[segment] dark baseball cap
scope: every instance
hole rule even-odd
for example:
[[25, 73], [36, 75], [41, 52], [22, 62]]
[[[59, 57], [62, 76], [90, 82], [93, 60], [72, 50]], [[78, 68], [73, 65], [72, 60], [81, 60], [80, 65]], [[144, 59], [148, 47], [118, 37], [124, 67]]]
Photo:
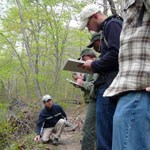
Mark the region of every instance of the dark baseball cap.
[[81, 57], [85, 56], [86, 55], [94, 57], [96, 57], [96, 56], [93, 50], [89, 48], [85, 48], [87, 49], [82, 50], [80, 54], [80, 58], [79, 58], [77, 59], [81, 59]]
[[91, 43], [86, 47], [91, 48], [93, 47], [93, 43], [96, 41], [101, 39], [101, 34], [103, 34], [99, 32], [97, 33], [92, 34], [91, 41], [90, 39]]

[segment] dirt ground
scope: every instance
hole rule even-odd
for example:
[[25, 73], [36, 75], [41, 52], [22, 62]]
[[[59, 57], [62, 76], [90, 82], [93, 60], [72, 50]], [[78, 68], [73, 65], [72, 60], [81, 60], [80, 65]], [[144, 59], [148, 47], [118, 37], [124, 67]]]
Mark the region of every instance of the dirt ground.
[[62, 137], [63, 141], [62, 139], [62, 143], [59, 147], [59, 150], [81, 150], [81, 146], [80, 141], [82, 137], [81, 134], [82, 133], [78, 130], [79, 131], [69, 132], [71, 133], [68, 132], [64, 133]]

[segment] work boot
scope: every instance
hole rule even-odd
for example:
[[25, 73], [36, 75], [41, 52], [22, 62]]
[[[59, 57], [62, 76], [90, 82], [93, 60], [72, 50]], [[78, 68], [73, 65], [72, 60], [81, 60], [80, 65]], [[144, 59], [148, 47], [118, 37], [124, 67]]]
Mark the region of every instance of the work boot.
[[58, 139], [59, 138], [54, 138], [53, 142], [51, 143], [54, 145], [58, 145], [59, 144]]

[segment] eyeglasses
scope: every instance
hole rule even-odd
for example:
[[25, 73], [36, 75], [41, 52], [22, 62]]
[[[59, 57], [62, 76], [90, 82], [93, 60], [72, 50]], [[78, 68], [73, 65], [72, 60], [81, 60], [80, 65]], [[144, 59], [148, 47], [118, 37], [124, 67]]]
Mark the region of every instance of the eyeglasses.
[[96, 15], [98, 12], [94, 14], [88, 18], [87, 27], [89, 26], [90, 22], [93, 17], [96, 17]]
[[90, 16], [88, 19], [87, 26], [88, 27], [93, 16], [94, 15]]

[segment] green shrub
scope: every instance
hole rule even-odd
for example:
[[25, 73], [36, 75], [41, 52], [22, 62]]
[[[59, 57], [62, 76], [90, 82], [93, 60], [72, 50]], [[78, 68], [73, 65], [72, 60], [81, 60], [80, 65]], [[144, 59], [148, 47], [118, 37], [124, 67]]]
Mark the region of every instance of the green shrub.
[[3, 104], [0, 103], [0, 111], [1, 109], [0, 114], [0, 119], [1, 117], [0, 122], [0, 149], [4, 149], [5, 146], [9, 144], [11, 140], [10, 139], [12, 138], [11, 135], [13, 131], [12, 127], [9, 125], [7, 118], [7, 105]]

